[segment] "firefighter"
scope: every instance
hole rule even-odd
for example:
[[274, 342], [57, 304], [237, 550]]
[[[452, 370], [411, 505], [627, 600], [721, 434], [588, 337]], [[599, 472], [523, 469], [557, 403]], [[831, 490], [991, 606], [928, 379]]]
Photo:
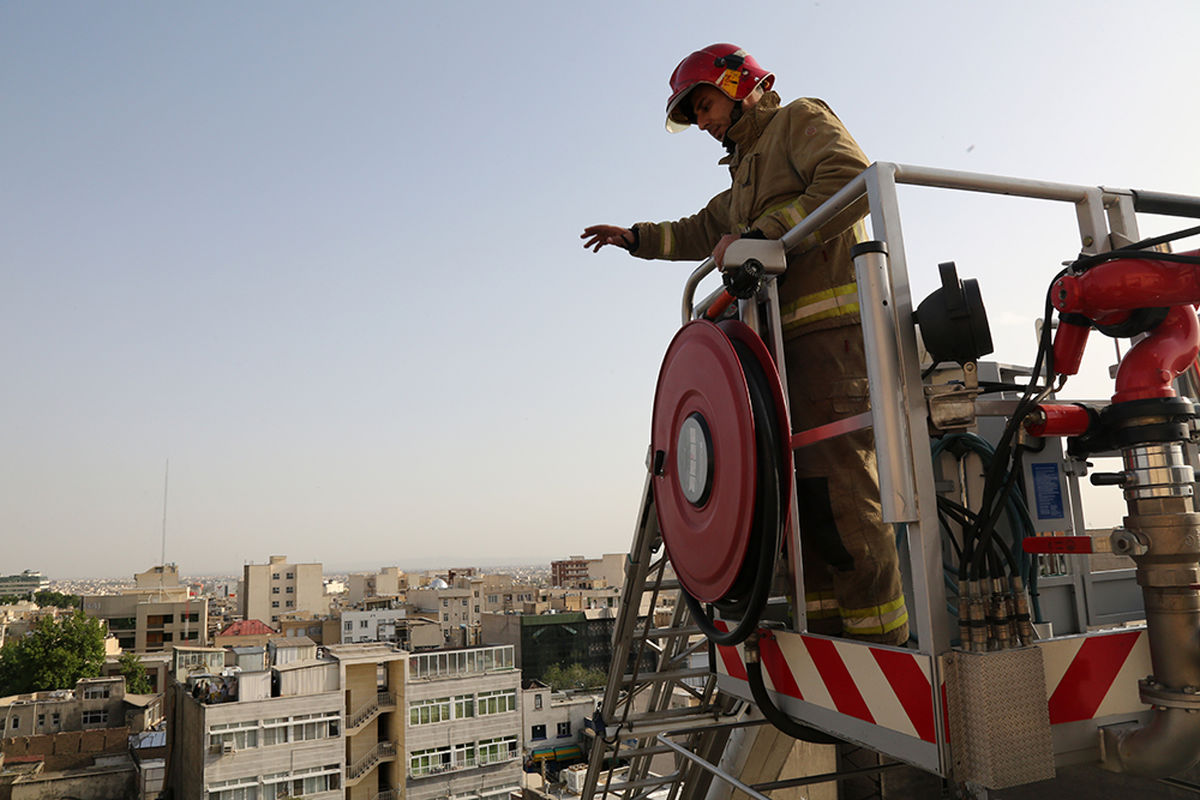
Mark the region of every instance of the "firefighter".
[[[711, 255], [720, 268], [727, 245], [741, 237], [778, 239], [869, 165], [864, 153], [830, 108], [822, 100], [802, 98], [783, 106], [773, 88], [775, 78], [743, 50], [732, 44], [715, 44], [686, 56], [671, 75], [665, 127], [675, 133], [694, 125], [725, 145], [732, 184], [696, 214], [676, 221], [586, 227], [581, 237], [594, 252], [610, 244], [641, 258], [698, 261]], [[893, 530], [882, 521], [873, 438], [869, 428], [797, 451], [797, 487], [802, 528], [807, 609], [810, 631], [902, 646], [908, 640], [908, 624]], [[868, 411], [867, 378], [851, 248], [861, 234], [865, 200], [841, 213], [789, 254], [787, 271], [778, 281], [792, 428], [807, 429]]]

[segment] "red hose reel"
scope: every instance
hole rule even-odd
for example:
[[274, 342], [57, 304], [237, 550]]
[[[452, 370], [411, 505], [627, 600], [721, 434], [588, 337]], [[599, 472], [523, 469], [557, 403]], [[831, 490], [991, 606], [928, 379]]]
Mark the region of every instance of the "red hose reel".
[[769, 556], [772, 573], [790, 502], [793, 470], [786, 403], [775, 364], [759, 336], [741, 321], [729, 320], [717, 323], [697, 319], [683, 326], [668, 346], [659, 375], [652, 420], [653, 486], [658, 521], [671, 563], [683, 588], [696, 600], [723, 608], [743, 606], [746, 594], [765, 594], [771, 577], [763, 566]]

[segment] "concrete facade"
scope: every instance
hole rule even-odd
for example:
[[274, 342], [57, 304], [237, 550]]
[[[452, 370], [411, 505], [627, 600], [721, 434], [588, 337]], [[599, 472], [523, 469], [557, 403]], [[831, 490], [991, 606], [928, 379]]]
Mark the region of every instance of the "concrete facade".
[[520, 676], [511, 647], [487, 647], [411, 654], [406, 700], [407, 744], [405, 767], [407, 775], [406, 800], [428, 800], [459, 796], [500, 798], [520, 789], [522, 737]]
[[[321, 662], [288, 665], [270, 672], [232, 672], [221, 675], [191, 675], [186, 683], [175, 683], [172, 688], [173, 721], [171, 727], [171, 783], [179, 800], [252, 800], [299, 795], [316, 800], [331, 800], [342, 797], [344, 752], [342, 699], [333, 665]], [[278, 696], [273, 696], [272, 683], [277, 686]]]
[[73, 690], [46, 691], [0, 698], [0, 730], [4, 738], [54, 734], [69, 731], [87, 731], [126, 726], [125, 683], [123, 677], [81, 678]]
[[278, 626], [282, 615], [289, 614], [325, 615], [329, 613], [329, 601], [325, 594], [322, 565], [318, 563], [290, 564], [285, 556], [271, 556], [267, 564], [244, 564], [240, 601], [240, 608], [243, 619], [258, 619], [274, 627]]
[[166, 567], [156, 567], [134, 576], [137, 586], [116, 595], [85, 595], [82, 599], [82, 610], [88, 615], [105, 621], [121, 649], [142, 653], [169, 650], [178, 645], [208, 645], [208, 600], [204, 598], [190, 598], [187, 587], [179, 586], [174, 564]]

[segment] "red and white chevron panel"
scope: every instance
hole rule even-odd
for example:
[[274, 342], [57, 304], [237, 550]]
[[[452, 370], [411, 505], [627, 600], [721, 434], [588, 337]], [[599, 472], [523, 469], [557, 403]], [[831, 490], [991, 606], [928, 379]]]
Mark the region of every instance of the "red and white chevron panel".
[[[921, 654], [855, 642], [794, 633], [779, 633], [760, 639], [760, 652], [767, 689], [930, 743], [936, 743], [936, 734], [931, 659]], [[719, 646], [719, 671], [741, 680], [747, 680], [742, 649]]]
[[1140, 701], [1137, 682], [1152, 673], [1146, 629], [1131, 629], [1050, 640], [1037, 643], [1042, 651], [1046, 680], [1050, 721], [1052, 725], [1147, 710], [1147, 706]]

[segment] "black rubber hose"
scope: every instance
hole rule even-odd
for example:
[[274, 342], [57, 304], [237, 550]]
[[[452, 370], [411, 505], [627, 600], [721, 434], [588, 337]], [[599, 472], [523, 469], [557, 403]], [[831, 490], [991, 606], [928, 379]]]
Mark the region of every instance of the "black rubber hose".
[[779, 731], [793, 738], [812, 743], [825, 744], [837, 744], [844, 741], [825, 732], [798, 723], [774, 705], [768, 693], [763, 680], [757, 636], [747, 641], [745, 649], [745, 664], [751, 692], [755, 703], [766, 719]]

